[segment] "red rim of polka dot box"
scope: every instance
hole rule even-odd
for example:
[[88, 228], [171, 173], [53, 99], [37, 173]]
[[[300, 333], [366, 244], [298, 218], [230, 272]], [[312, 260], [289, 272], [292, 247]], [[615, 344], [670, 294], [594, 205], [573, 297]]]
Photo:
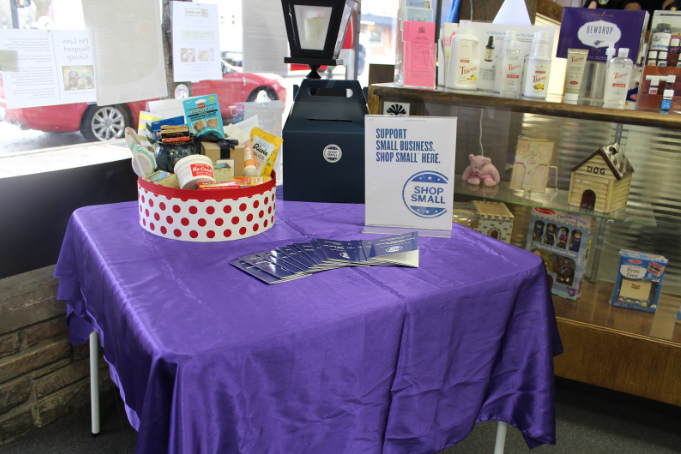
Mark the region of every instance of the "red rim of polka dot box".
[[143, 229], [155, 235], [173, 240], [197, 242], [216, 242], [231, 241], [250, 237], [261, 233], [271, 228], [275, 221], [276, 173], [271, 181], [257, 186], [238, 189], [203, 191], [174, 189], [155, 184], [143, 179], [138, 179], [138, 196], [140, 223]]

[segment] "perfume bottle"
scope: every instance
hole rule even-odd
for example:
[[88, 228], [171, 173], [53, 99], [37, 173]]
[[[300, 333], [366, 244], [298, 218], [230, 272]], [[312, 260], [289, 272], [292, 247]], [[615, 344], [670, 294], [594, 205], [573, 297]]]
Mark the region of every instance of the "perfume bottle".
[[520, 42], [513, 40], [510, 44], [504, 55], [502, 63], [502, 71], [500, 93], [503, 96], [517, 97], [520, 94], [522, 86], [521, 80], [523, 72], [524, 60], [524, 53], [520, 48]]
[[485, 48], [485, 53], [484, 60], [487, 62], [491, 62], [493, 61], [495, 56], [494, 37], [490, 36], [488, 40], [488, 42]]
[[615, 108], [624, 108], [626, 103], [627, 92], [633, 69], [633, 61], [628, 58], [629, 48], [620, 48], [618, 51], [618, 56], [614, 58], [609, 62], [604, 95], [604, 107]]

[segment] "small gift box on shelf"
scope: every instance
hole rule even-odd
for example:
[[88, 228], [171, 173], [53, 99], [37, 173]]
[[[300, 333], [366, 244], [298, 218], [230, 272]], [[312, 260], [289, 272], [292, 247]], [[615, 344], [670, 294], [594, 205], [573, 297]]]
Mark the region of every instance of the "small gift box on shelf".
[[668, 262], [666, 258], [662, 256], [622, 249], [620, 253], [620, 262], [613, 295], [611, 301], [612, 305], [654, 313], [656, 310], [666, 266]]
[[203, 190], [184, 190], [165, 187], [143, 179], [138, 179], [138, 197], [140, 216], [140, 226], [151, 234], [170, 239], [194, 242], [217, 242], [237, 240], [259, 234], [271, 228], [275, 221], [276, 175], [274, 172], [270, 181], [259, 185], [237, 189]]
[[595, 218], [575, 213], [559, 212], [544, 208], [536, 207], [532, 209], [526, 243], [526, 249], [541, 257], [545, 264], [548, 273], [552, 293], [575, 300], [581, 295], [584, 276], [591, 243], [591, 238], [595, 225]]

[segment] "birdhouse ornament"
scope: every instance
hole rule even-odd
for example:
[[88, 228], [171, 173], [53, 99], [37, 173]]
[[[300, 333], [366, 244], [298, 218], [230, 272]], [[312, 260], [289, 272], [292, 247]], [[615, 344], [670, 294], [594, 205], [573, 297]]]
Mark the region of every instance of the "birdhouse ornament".
[[627, 203], [632, 177], [634, 170], [618, 144], [612, 144], [598, 149], [589, 155], [572, 169], [568, 203], [573, 206], [577, 206], [583, 209], [608, 213], [624, 207]]

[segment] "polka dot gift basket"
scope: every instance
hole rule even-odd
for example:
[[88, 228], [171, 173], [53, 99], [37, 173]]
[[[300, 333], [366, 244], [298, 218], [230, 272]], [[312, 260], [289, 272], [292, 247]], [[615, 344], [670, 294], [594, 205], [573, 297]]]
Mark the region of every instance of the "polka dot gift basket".
[[275, 221], [276, 176], [273, 172], [271, 181], [260, 185], [235, 189], [207, 190], [184, 190], [165, 187], [140, 178], [138, 182], [138, 198], [140, 214], [140, 225], [147, 231], [155, 235], [175, 240], [197, 242], [217, 242], [237, 240], [257, 235], [271, 228]]

